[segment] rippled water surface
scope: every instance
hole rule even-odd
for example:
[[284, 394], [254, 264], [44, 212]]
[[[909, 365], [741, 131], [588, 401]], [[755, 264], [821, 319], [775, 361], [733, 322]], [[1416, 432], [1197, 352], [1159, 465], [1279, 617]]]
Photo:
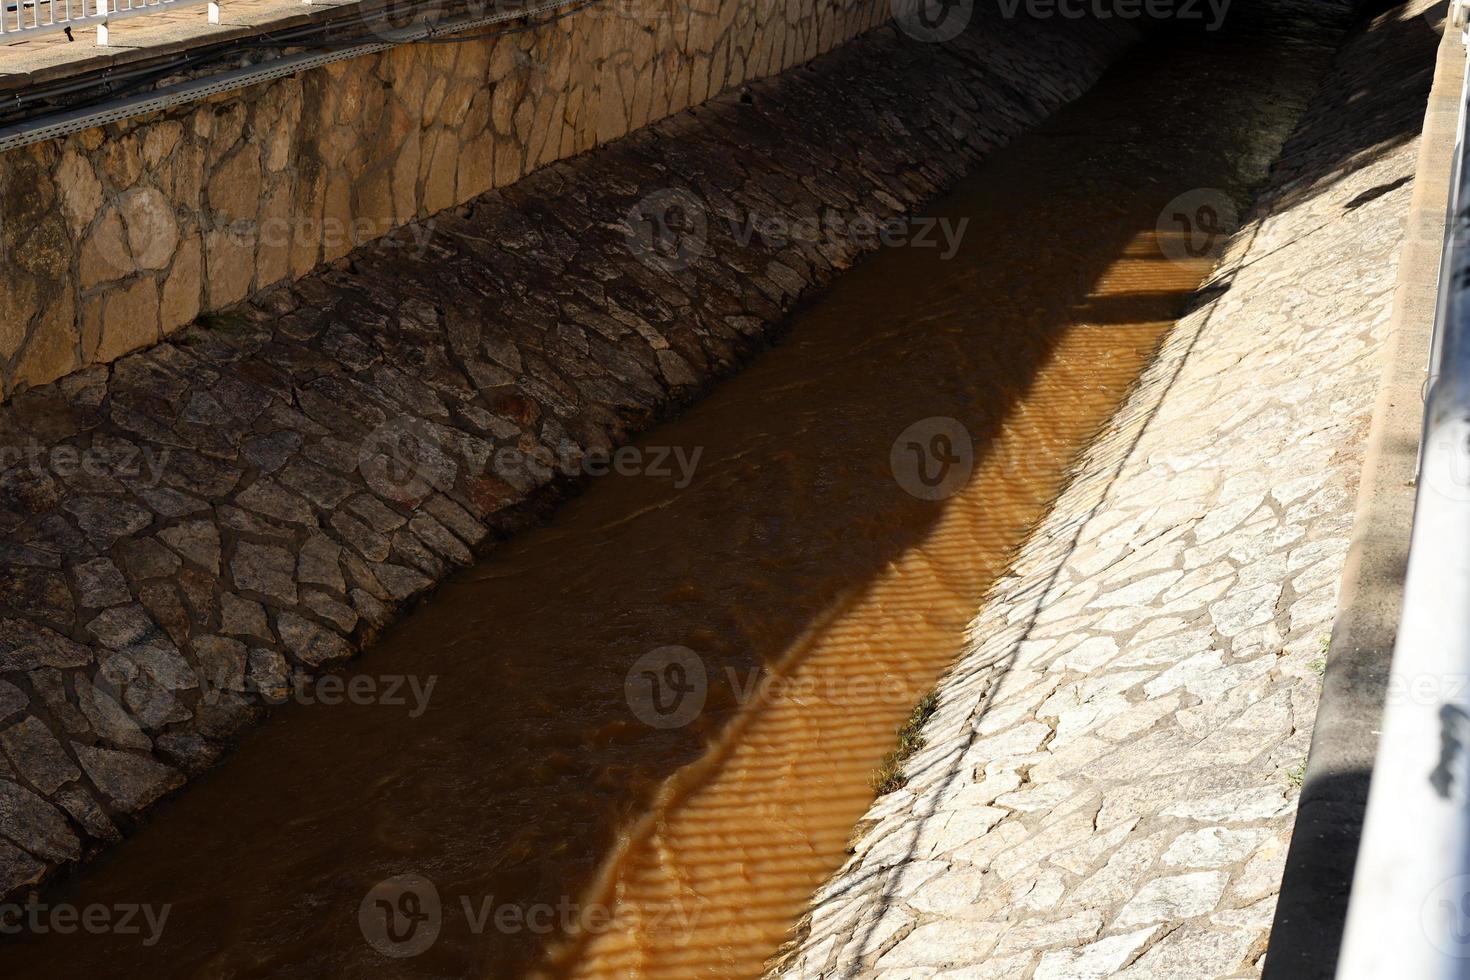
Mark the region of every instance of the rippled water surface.
[[[1115, 409], [1211, 261], [1186, 255], [1182, 219], [1211, 221], [1198, 195], [1167, 211], [1179, 194], [1213, 186], [1241, 199], [1283, 138], [1303, 69], [1266, 42], [1235, 43], [1215, 37], [1201, 44], [1166, 38], [1137, 53], [1087, 97], [1002, 153], [926, 213], [966, 224], [959, 252], [944, 260], [942, 248], [890, 249], [863, 263], [795, 318], [786, 341], [641, 445], [699, 454], [692, 480], [610, 476], [443, 588], [356, 664], [357, 673], [435, 678], [427, 708], [341, 705], [282, 708], [214, 773], [158, 809], [144, 831], [47, 895], [48, 901], [171, 903], [167, 929], [155, 947], [123, 936], [30, 936], [0, 944], [0, 971], [12, 976], [207, 977], [516, 976], [539, 970], [580, 977], [757, 977], [801, 914], [812, 890], [842, 862], [849, 833], [872, 799], [871, 778], [912, 707], [954, 659], [985, 591], [1059, 491], [1071, 462]], [[363, 922], [380, 942], [417, 924], [416, 956], [388, 959], [365, 940]], [[916, 464], [932, 482], [974, 466], [952, 495], [933, 501]], [[416, 894], [374, 886], [397, 875], [418, 875]], [[681, 727], [666, 714], [701, 696], [704, 705]]]

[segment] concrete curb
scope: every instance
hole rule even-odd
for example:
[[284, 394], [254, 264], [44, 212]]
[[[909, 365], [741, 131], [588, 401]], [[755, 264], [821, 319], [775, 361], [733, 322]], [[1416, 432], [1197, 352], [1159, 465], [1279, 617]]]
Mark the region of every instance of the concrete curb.
[[1378, 738], [1393, 647], [1397, 631], [1412, 520], [1427, 364], [1432, 331], [1465, 60], [1460, 34], [1445, 23], [1422, 132], [1404, 243], [1399, 255], [1393, 310], [1382, 352], [1383, 367], [1357, 500], [1351, 546], [1341, 579], [1340, 598], [1298, 811], [1271, 934], [1263, 980], [1309, 980], [1334, 976]]

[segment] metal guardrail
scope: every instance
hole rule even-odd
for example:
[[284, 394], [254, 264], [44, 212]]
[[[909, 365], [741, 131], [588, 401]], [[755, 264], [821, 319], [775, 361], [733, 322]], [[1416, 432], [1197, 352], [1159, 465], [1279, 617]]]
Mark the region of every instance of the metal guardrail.
[[486, 27], [548, 15], [548, 23], [584, 8], [601, 6], [605, 0], [532, 0], [524, 5], [448, 19], [441, 22], [422, 21], [399, 28], [375, 27], [373, 40], [286, 56], [164, 86], [153, 91], [94, 102], [0, 127], [0, 153], [115, 122], [193, 102], [299, 72], [387, 50], [402, 45], [447, 38]]
[[70, 39], [72, 28], [96, 26], [98, 46], [108, 46], [110, 23], [124, 18], [173, 10], [207, 2], [209, 24], [220, 24], [220, 9], [218, 0], [74, 0], [0, 0], [0, 39], [14, 41], [51, 33], [65, 32]]
[[[1466, 120], [1470, 97], [1470, 72], [1461, 94], [1422, 434], [1414, 516], [1401, 616], [1388, 682], [1384, 716], [1337, 973], [1338, 980], [1470, 980], [1470, 167], [1466, 167]], [[1465, 28], [1470, 2], [1453, 0], [1451, 26]]]

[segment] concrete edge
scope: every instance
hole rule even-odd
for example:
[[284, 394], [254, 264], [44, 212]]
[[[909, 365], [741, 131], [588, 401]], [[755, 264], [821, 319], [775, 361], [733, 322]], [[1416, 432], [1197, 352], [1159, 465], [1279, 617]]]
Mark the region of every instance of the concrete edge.
[[[85, 23], [75, 29], [78, 45], [87, 45], [87, 50], [69, 58], [0, 71], [0, 92], [21, 92], [34, 85], [149, 63], [174, 55], [313, 23], [329, 25], [352, 17], [367, 4], [364, 0], [314, 0], [310, 3], [227, 15], [224, 24], [209, 24], [205, 18], [203, 6], [197, 9], [197, 23], [161, 25], [167, 29], [158, 37], [138, 39], [121, 32], [140, 27], [158, 31], [160, 25], [133, 20], [117, 22], [118, 42], [110, 47], [94, 47], [95, 25]], [[41, 39], [7, 35], [11, 40], [0, 43], [0, 56], [7, 47]], [[23, 52], [15, 59], [24, 65], [23, 56], [35, 52]], [[42, 61], [46, 53], [36, 55], [33, 60]], [[71, 53], [65, 47], [56, 53]]]
[[1465, 62], [1460, 32], [1445, 22], [1421, 135], [1411, 200], [1397, 266], [1393, 306], [1381, 355], [1382, 369], [1357, 499], [1350, 547], [1341, 579], [1339, 601], [1300, 799], [1270, 937], [1263, 980], [1325, 980], [1334, 976], [1378, 739], [1391, 658], [1398, 626], [1413, 514], [1425, 384], [1435, 310]]

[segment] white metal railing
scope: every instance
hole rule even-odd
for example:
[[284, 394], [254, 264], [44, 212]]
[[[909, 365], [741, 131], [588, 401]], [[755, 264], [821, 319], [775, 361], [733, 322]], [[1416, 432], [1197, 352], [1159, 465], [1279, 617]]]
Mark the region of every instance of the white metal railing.
[[[1466, 115], [1470, 100], [1470, 63], [1467, 59], [1466, 84], [1462, 91], [1431, 352], [1414, 515], [1401, 615], [1388, 683], [1384, 715], [1337, 973], [1338, 980], [1470, 980], [1470, 167], [1466, 167]], [[1462, 29], [1466, 25], [1467, 0], [1451, 3], [1451, 25]]]
[[69, 37], [72, 28], [96, 26], [98, 46], [106, 46], [109, 42], [109, 26], [111, 22], [129, 17], [172, 10], [207, 2], [209, 24], [220, 23], [220, 10], [218, 0], [0, 0], [0, 42], [20, 40], [51, 33], [67, 32]]

